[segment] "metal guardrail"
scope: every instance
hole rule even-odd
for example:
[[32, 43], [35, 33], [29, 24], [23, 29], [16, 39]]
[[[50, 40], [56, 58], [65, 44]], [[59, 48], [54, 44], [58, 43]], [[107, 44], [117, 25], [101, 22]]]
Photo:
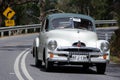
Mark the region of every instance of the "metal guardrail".
[[112, 35], [113, 35], [115, 30], [119, 28], [117, 27], [114, 26], [114, 27], [101, 28], [97, 28], [96, 31], [97, 31], [98, 39], [104, 40], [108, 40], [109, 41], [110, 40]]
[[117, 24], [117, 20], [97, 20], [96, 19], [95, 24]]
[[114, 33], [114, 31], [110, 32], [107, 32], [103, 33], [98, 31], [97, 33], [99, 41], [100, 40], [108, 40], [109, 41]]
[[[41, 24], [34, 24], [30, 25], [25, 25], [10, 27], [4, 27], [0, 28], [0, 37], [9, 36], [22, 34], [33, 33], [41, 31], [40, 30]], [[104, 28], [102, 29], [103, 28], [98, 28], [97, 31], [99, 40], [100, 39], [110, 39], [113, 32], [116, 28], [114, 30], [114, 28], [109, 30], [109, 27], [108, 30]], [[96, 24], [117, 24], [117, 21], [115, 20], [96, 20], [96, 22], [95, 20]]]
[[14, 35], [25, 34], [30, 33], [39, 32], [40, 30], [40, 28], [41, 24], [33, 24], [31, 25], [24, 25], [20, 26], [8, 27], [4, 27], [0, 28], [0, 37], [9, 36]]

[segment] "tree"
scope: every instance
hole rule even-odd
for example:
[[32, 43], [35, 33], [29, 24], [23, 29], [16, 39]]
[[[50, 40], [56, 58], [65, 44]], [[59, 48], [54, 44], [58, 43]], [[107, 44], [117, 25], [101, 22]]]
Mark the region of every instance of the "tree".
[[[26, 16], [25, 15], [25, 11], [24, 13], [25, 5], [23, 4], [34, 3], [38, 3], [39, 0], [13, 0], [15, 1], [11, 0], [0, 0], [0, 16], [2, 21], [4, 21], [6, 19], [3, 15], [2, 12], [3, 14], [3, 12], [8, 6], [16, 10], [14, 11], [17, 13], [14, 18], [19, 19], [17, 17], [21, 18], [22, 15]], [[17, 22], [16, 20], [17, 24], [22, 24], [19, 22], [24, 20], [17, 20]], [[1, 26], [4, 26], [4, 22], [2, 22]], [[26, 4], [26, 6], [27, 6], [27, 5]], [[23, 7], [22, 8], [22, 6], [23, 6]], [[19, 14], [20, 13], [22, 14]]]
[[65, 12], [76, 13], [89, 15], [96, 19], [113, 19], [113, 16], [110, 16], [113, 14], [110, 14], [112, 10], [111, 9], [111, 5], [113, 0], [86, 0], [88, 1], [84, 0], [58, 0], [58, 3], [56, 7], [64, 11]]
[[92, 6], [91, 10], [92, 8], [92, 13], [91, 13], [94, 18], [100, 20], [98, 19], [103, 19], [104, 21], [106, 13], [108, 7], [106, 2], [108, 1], [106, 0], [91, 0], [91, 8]]
[[114, 0], [113, 6], [114, 10], [115, 14], [116, 12], [116, 18], [117, 16], [116, 20], [117, 18], [118, 22], [119, 29], [116, 30], [114, 35], [113, 36], [111, 40], [111, 49], [112, 55], [116, 56], [120, 58], [120, 0]]
[[17, 25], [22, 25], [25, 24], [23, 25], [28, 24], [36, 24], [40, 22], [39, 19], [40, 12], [39, 7], [39, 5], [38, 7], [36, 3], [26, 3], [28, 4], [16, 5], [17, 6], [12, 9], [14, 9], [16, 13], [16, 18], [15, 16]]
[[[13, 0], [15, 1], [11, 0], [0, 0], [0, 9], [1, 13], [0, 14], [0, 18], [1, 16], [3, 20], [4, 18], [2, 14], [2, 13], [6, 8], [7, 7], [9, 6], [16, 10], [17, 15], [16, 13], [15, 18], [17, 19], [17, 23], [18, 25], [23, 23], [23, 25], [25, 21], [23, 22], [22, 22], [24, 18], [27, 22], [27, 17], [30, 17], [34, 19], [38, 19], [42, 20], [45, 15], [47, 11], [51, 11], [51, 9], [64, 11], [65, 12], [73, 13], [77, 13], [89, 15], [93, 17], [95, 19], [115, 19], [120, 16], [118, 16], [116, 17], [117, 14], [116, 13], [114, 10], [113, 5], [112, 7], [113, 3], [117, 3], [115, 2], [120, 0], [86, 0], [88, 1], [84, 0]], [[36, 13], [33, 13], [34, 12]]]
[[72, 13], [70, 12], [75, 13], [88, 14], [89, 13], [88, 10], [89, 12], [89, 7], [90, 3], [89, 5], [90, 0], [84, 1], [86, 0], [58, 0], [58, 2], [57, 7], [65, 12], [69, 12]]

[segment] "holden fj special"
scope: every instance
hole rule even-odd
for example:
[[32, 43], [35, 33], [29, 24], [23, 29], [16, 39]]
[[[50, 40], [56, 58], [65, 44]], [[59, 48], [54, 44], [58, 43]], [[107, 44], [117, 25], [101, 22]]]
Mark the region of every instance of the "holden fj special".
[[106, 64], [109, 62], [110, 58], [109, 42], [105, 40], [98, 40], [98, 35], [97, 37], [95, 23], [94, 19], [89, 16], [80, 14], [66, 13], [58, 13], [54, 14], [51, 14], [47, 16], [46, 17], [43, 21], [42, 24], [39, 35], [38, 37], [34, 39], [32, 51], [33, 56], [35, 59], [35, 65], [38, 66], [42, 65], [44, 62], [46, 71], [48, 71], [55, 68], [53, 68], [56, 63], [57, 66], [62, 65], [81, 65], [86, 69], [92, 66], [95, 66], [98, 73], [100, 74], [104, 74], [106, 69]]

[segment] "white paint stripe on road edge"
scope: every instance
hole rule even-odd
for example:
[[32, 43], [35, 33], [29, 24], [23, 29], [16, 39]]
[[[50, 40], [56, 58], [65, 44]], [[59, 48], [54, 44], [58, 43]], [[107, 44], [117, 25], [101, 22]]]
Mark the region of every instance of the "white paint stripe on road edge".
[[23, 56], [21, 62], [21, 67], [22, 71], [28, 80], [34, 80], [30, 75], [27, 70], [25, 62], [26, 57], [30, 51], [30, 50], [26, 52]]
[[14, 71], [16, 75], [19, 80], [24, 80], [24, 79], [20, 73], [19, 66], [20, 59], [24, 53], [28, 50], [30, 49], [28, 47], [27, 49], [20, 53], [16, 59], [14, 65]]

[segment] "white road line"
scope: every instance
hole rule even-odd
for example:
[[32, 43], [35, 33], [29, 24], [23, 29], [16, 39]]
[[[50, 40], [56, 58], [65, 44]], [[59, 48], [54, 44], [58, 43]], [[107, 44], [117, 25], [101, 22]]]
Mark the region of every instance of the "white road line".
[[15, 61], [14, 66], [14, 71], [16, 75], [19, 80], [24, 80], [24, 79], [21, 74], [19, 69], [19, 65], [20, 59], [24, 53], [28, 50], [30, 49], [27, 49], [25, 50], [21, 53], [19, 54]]
[[21, 67], [22, 71], [28, 80], [34, 80], [30, 75], [27, 70], [25, 62], [26, 57], [30, 51], [30, 50], [26, 52], [23, 56], [21, 62]]

